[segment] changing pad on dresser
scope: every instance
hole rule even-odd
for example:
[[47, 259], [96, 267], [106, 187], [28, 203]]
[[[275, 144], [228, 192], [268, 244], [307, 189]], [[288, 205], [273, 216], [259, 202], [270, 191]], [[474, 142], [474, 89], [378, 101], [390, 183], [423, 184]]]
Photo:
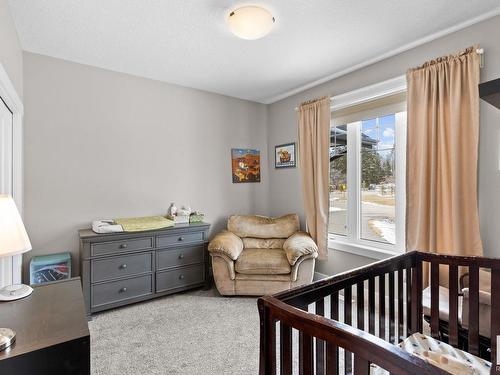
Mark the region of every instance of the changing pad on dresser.
[[134, 232], [160, 229], [170, 227], [175, 225], [174, 221], [165, 218], [161, 216], [151, 216], [149, 217], [126, 218], [114, 219], [115, 223], [122, 226], [125, 232]]

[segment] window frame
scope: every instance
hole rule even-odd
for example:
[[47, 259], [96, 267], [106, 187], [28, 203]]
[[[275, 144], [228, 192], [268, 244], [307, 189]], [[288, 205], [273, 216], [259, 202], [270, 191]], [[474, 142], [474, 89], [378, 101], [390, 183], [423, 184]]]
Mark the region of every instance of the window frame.
[[[395, 209], [396, 217], [396, 244], [390, 244], [363, 239], [361, 235], [362, 216], [361, 211], [361, 120], [347, 123], [347, 142], [348, 146], [347, 159], [347, 192], [348, 196], [347, 209], [347, 235], [329, 233], [328, 246], [330, 250], [338, 250], [377, 259], [381, 259], [405, 251], [406, 179], [406, 111], [395, 112], [395, 152], [396, 156], [395, 167], [396, 191], [395, 197], [396, 203]], [[333, 97], [331, 108], [332, 112], [402, 93], [406, 92], [406, 76], [401, 76], [393, 79]]]
[[[12, 133], [12, 196], [22, 217], [23, 217], [23, 124], [24, 108], [23, 103], [19, 96], [2, 63], [0, 61], [0, 98], [8, 108], [12, 115], [13, 126]], [[0, 272], [0, 287], [4, 285], [21, 284], [22, 268], [22, 254], [10, 257], [4, 258], [3, 265], [5, 272]]]

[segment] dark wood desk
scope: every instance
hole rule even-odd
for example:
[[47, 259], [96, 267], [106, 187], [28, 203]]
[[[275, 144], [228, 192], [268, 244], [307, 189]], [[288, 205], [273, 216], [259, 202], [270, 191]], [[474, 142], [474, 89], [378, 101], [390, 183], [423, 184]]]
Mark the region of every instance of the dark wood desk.
[[16, 341], [11, 347], [0, 353], [0, 374], [19, 375], [86, 375], [90, 374], [90, 336], [85, 311], [80, 278], [73, 279], [35, 286], [32, 295], [20, 300], [9, 302], [0, 302], [0, 327], [11, 328], [17, 332]]

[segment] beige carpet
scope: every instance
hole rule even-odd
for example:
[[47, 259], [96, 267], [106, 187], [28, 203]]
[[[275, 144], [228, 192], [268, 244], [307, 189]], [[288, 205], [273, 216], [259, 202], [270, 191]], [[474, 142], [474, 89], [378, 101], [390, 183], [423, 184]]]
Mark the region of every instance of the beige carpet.
[[258, 374], [259, 328], [259, 320], [256, 299], [239, 297], [223, 298], [214, 291], [195, 291], [166, 297], [98, 314], [89, 323], [91, 335], [91, 362], [93, 375], [138, 375], [171, 374], [221, 375], [226, 374]]
[[[213, 375], [254, 375], [258, 373], [259, 342], [259, 319], [256, 298], [232, 297], [221, 297], [215, 290], [205, 291], [199, 290], [165, 297], [95, 315], [89, 326], [91, 334], [91, 362], [93, 375], [139, 375], [174, 374]], [[293, 363], [294, 373], [298, 373], [298, 332], [293, 330]], [[325, 314], [329, 317], [329, 297], [325, 301]], [[343, 321], [343, 302], [341, 298], [339, 319]], [[343, 370], [343, 351], [341, 349], [339, 367]], [[353, 317], [356, 310], [355, 298], [353, 297]], [[368, 313], [365, 312], [365, 326], [368, 326]], [[378, 318], [375, 325], [378, 332]], [[386, 308], [390, 305], [386, 299]], [[365, 307], [369, 304], [366, 299]]]

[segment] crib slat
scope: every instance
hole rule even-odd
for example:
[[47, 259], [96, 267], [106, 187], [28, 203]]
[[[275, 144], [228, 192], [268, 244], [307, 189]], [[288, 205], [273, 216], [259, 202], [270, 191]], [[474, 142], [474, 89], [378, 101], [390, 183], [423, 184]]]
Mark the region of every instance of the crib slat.
[[364, 282], [360, 282], [358, 283], [357, 284], [357, 288], [356, 292], [357, 296], [357, 328], [361, 330], [364, 330]]
[[411, 268], [409, 267], [405, 269], [406, 285], [406, 327], [403, 335], [404, 335], [405, 338], [408, 337], [411, 330], [412, 324], [412, 317], [411, 294], [411, 287], [412, 283]]
[[455, 265], [450, 265], [449, 268], [449, 344], [456, 347], [458, 346], [458, 267]]
[[270, 317], [266, 321], [266, 325], [267, 345], [269, 345], [268, 355], [266, 359], [267, 364], [267, 368], [270, 374], [276, 374], [276, 321]]
[[336, 320], [338, 320], [339, 306], [338, 302], [339, 300], [339, 294], [337, 290], [336, 292], [332, 293], [330, 297], [330, 302], [331, 308], [330, 312], [331, 316], [331, 319]]
[[299, 332], [299, 375], [313, 375], [313, 338], [309, 335]]
[[[273, 369], [273, 363], [275, 363], [276, 351], [276, 337], [274, 321], [271, 316], [269, 308], [260, 303], [258, 304], [260, 320], [260, 345], [259, 368], [259, 374], [271, 374]], [[275, 372], [275, 365], [274, 370]]]
[[[325, 342], [317, 337], [316, 340], [316, 375], [323, 375], [325, 372], [324, 368], [325, 364]], [[324, 299], [320, 299], [320, 300], [316, 302], [316, 315], [324, 316]]]
[[375, 281], [374, 277], [370, 277], [368, 282], [369, 288], [368, 304], [369, 310], [369, 333], [371, 334], [375, 334]]
[[370, 367], [369, 363], [366, 359], [362, 358], [358, 355], [354, 355], [354, 375], [369, 375], [370, 373]]
[[431, 330], [431, 336], [434, 338], [439, 338], [439, 263], [432, 261], [431, 264], [431, 277], [430, 281], [431, 301], [431, 324], [430, 322]]
[[[344, 289], [344, 323], [348, 325], [352, 325], [352, 287], [348, 287]], [[345, 372], [346, 374], [352, 372], [352, 353], [344, 349], [344, 354]]]
[[319, 315], [324, 316], [324, 299], [320, 299], [315, 303], [316, 307], [316, 314]]
[[394, 281], [395, 277], [394, 276], [394, 272], [390, 272], [389, 275], [389, 342], [394, 343], [395, 343], [395, 336], [394, 332], [395, 328], [395, 298]]
[[379, 337], [385, 340], [385, 301], [385, 274], [383, 274], [379, 276]]
[[338, 375], [338, 369], [339, 365], [338, 360], [338, 347], [332, 343], [327, 341], [326, 346], [326, 375]]
[[283, 375], [292, 374], [292, 330], [290, 326], [286, 325], [282, 322], [280, 322], [280, 373]]
[[422, 262], [417, 260], [417, 264], [412, 268], [411, 289], [411, 332], [415, 333], [419, 332], [422, 333], [422, 268]]
[[401, 341], [403, 338], [404, 317], [403, 306], [403, 277], [404, 277], [402, 268], [398, 271], [398, 321], [397, 338], [397, 342]]
[[471, 354], [478, 355], [479, 351], [479, 269], [477, 265], [473, 265], [469, 267], [469, 328], [468, 339], [469, 345], [468, 350]]
[[[326, 371], [327, 375], [337, 375], [339, 366], [339, 350], [337, 346], [327, 341], [326, 346]], [[330, 297], [330, 306], [331, 308], [330, 313], [331, 319], [335, 320], [339, 319], [339, 292], [333, 292]]]
[[[500, 268], [496, 269], [495, 268], [491, 270], [491, 326], [490, 330], [491, 336], [491, 362], [496, 364], [497, 353], [500, 348], [497, 347], [497, 335], [500, 335], [500, 319], [496, 318], [500, 316]], [[494, 373], [492, 369], [492, 374]]]
[[352, 321], [352, 287], [348, 287], [344, 289], [344, 320], [345, 324], [351, 325]]

